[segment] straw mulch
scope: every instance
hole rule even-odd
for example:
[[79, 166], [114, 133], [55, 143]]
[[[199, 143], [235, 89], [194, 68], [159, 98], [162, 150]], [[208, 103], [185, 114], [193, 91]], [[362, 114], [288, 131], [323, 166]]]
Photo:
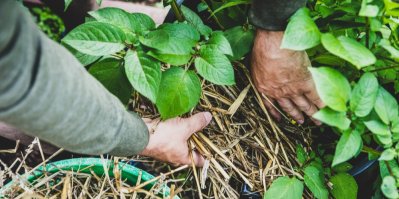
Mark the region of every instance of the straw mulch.
[[[239, 198], [242, 187], [246, 184], [250, 190], [262, 193], [269, 187], [273, 180], [280, 176], [295, 176], [302, 180], [301, 174], [296, 171], [298, 164], [296, 158], [296, 145], [301, 144], [309, 151], [311, 146], [310, 129], [298, 125], [287, 117], [277, 124], [271, 118], [262, 102], [262, 98], [267, 101], [266, 97], [258, 93], [251, 81], [248, 69], [240, 62], [235, 63], [237, 86], [216, 86], [203, 81], [203, 91], [200, 104], [193, 112], [204, 111], [211, 111], [213, 115], [213, 121], [203, 132], [199, 132], [193, 136], [189, 144], [204, 155], [208, 161], [204, 168], [200, 169], [192, 168], [191, 179], [194, 185], [190, 190], [197, 192], [195, 198]], [[143, 108], [141, 98], [137, 96], [132, 105], [134, 111], [141, 113], [143, 117], [156, 118], [157, 114], [153, 112], [154, 108]]]
[[[48, 175], [38, 180], [33, 184], [27, 183], [18, 173], [29, 173], [36, 169], [27, 167], [24, 163], [24, 158], [18, 159], [11, 165], [6, 165], [0, 160], [3, 168], [0, 172], [0, 188], [6, 179], [12, 179], [16, 182], [13, 190], [15, 198], [33, 197], [60, 198], [155, 198], [160, 197], [156, 189], [165, 185], [171, 187], [171, 194], [181, 197], [190, 198], [239, 198], [241, 190], [244, 185], [253, 191], [263, 193], [269, 187], [273, 180], [280, 176], [295, 176], [302, 180], [302, 175], [297, 171], [298, 165], [296, 158], [296, 145], [300, 144], [310, 151], [311, 140], [309, 128], [298, 126], [287, 117], [277, 124], [272, 120], [261, 100], [266, 98], [256, 91], [250, 80], [249, 72], [243, 64], [235, 62], [237, 86], [216, 86], [203, 81], [203, 91], [200, 104], [193, 112], [204, 111], [211, 111], [213, 115], [213, 121], [203, 132], [199, 132], [194, 135], [188, 144], [203, 154], [207, 159], [205, 167], [200, 169], [193, 166], [185, 166], [175, 169], [166, 164], [144, 157], [138, 157], [117, 159], [114, 161], [125, 161], [132, 160], [143, 163], [145, 171], [158, 175], [152, 182], [157, 182], [155, 187], [151, 191], [146, 191], [142, 188], [149, 183], [139, 183], [135, 185], [128, 185], [119, 179], [111, 179], [106, 176], [99, 176], [84, 174], [78, 172], [62, 171], [56, 174]], [[145, 117], [150, 118], [159, 117], [154, 107], [136, 93], [133, 98], [130, 108]], [[57, 153], [42, 162], [41, 166], [48, 163]], [[37, 139], [32, 145], [39, 144], [40, 149], [40, 143]], [[25, 157], [30, 156], [27, 152]], [[58, 183], [48, 183], [52, 181]]]

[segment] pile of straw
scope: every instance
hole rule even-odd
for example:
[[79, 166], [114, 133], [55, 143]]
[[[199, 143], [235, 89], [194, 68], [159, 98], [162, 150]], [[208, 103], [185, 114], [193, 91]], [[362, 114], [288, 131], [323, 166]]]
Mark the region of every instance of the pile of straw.
[[[246, 184], [251, 191], [264, 193], [275, 178], [282, 176], [295, 176], [302, 180], [301, 174], [295, 171], [299, 167], [296, 157], [296, 145], [300, 144], [309, 150], [311, 145], [310, 128], [299, 126], [287, 117], [277, 124], [273, 120], [265, 108], [262, 98], [267, 102], [267, 97], [257, 92], [251, 80], [248, 69], [241, 62], [235, 62], [237, 86], [216, 86], [203, 81], [203, 91], [200, 104], [196, 111], [211, 111], [214, 120], [203, 132], [199, 132], [194, 135], [188, 144], [195, 148], [207, 158], [207, 163], [204, 168], [198, 169], [192, 166], [191, 180], [196, 181], [191, 189], [196, 191], [196, 198], [239, 198], [242, 187]], [[159, 116], [152, 112], [153, 108], [143, 108], [138, 95], [133, 104], [133, 110], [140, 113], [145, 117], [155, 118]]]

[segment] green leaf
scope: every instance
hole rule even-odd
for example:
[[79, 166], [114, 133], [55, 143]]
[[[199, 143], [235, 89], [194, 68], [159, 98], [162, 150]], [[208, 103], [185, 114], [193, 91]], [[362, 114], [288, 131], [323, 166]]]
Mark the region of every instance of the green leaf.
[[389, 128], [389, 126], [384, 123], [377, 118], [375, 118], [365, 121], [364, 122], [364, 123], [366, 126], [373, 134], [381, 136], [390, 136], [391, 134]]
[[314, 114], [312, 117], [324, 123], [334, 127], [341, 128], [339, 129], [344, 130], [348, 129], [351, 123], [351, 120], [348, 119], [345, 112], [340, 112], [333, 110], [328, 107], [325, 107]]
[[284, 177], [280, 177], [273, 181], [273, 182], [270, 188], [265, 192], [264, 199], [288, 199], [286, 198], [293, 199], [301, 199], [304, 187], [302, 182], [298, 180], [294, 177], [295, 178], [290, 178], [286, 176]]
[[121, 60], [118, 60], [114, 58], [106, 58], [92, 65], [89, 69], [89, 73], [93, 76], [100, 82], [104, 85], [105, 88], [117, 97], [123, 104], [127, 104], [130, 98], [132, 92], [132, 88], [129, 82], [126, 77], [122, 64]]
[[186, 21], [198, 31], [201, 35], [207, 36], [212, 33], [212, 29], [205, 25], [204, 24], [200, 17], [194, 12], [188, 8], [184, 6], [181, 6], [181, 10], [184, 16]]
[[73, 0], [64, 0], [65, 5], [64, 6], [64, 12], [68, 9], [71, 4]]
[[127, 77], [132, 86], [141, 94], [146, 97], [154, 103], [156, 102], [157, 95], [158, 93], [161, 80], [161, 64], [147, 55], [142, 52], [140, 53], [133, 51], [129, 50], [126, 54], [125, 59], [125, 69]]
[[380, 118], [385, 124], [389, 124], [392, 120], [398, 116], [398, 103], [394, 97], [387, 91], [382, 87], [380, 87], [378, 91], [377, 98], [374, 107], [375, 112], [377, 113]]
[[383, 192], [384, 196], [390, 199], [395, 199], [399, 198], [399, 194], [396, 186], [396, 182], [394, 177], [390, 176], [387, 176], [383, 178], [383, 181], [381, 185], [381, 191]]
[[340, 138], [336, 147], [334, 158], [332, 164], [333, 168], [336, 164], [337, 165], [350, 159], [356, 155], [362, 146], [362, 139], [360, 135], [357, 131], [353, 131], [347, 130], [348, 131], [344, 131]]
[[372, 52], [362, 45], [356, 41], [350, 38], [343, 36], [336, 38], [331, 33], [327, 33], [321, 35], [321, 41], [325, 49], [326, 49], [331, 53], [349, 62], [355, 66], [359, 69], [363, 67], [371, 65], [376, 62], [376, 58]]
[[202, 77], [211, 82], [220, 85], [231, 85], [235, 84], [233, 67], [227, 57], [218, 51], [211, 48], [205, 47], [200, 49], [199, 53], [199, 57], [195, 58], [195, 66], [198, 72]]
[[163, 24], [157, 28], [166, 31], [169, 37], [171, 42], [177, 42], [179, 46], [180, 45], [189, 45], [192, 47], [194, 47], [200, 39], [200, 35], [198, 31], [191, 26], [187, 24], [181, 23], [177, 23], [173, 24]]
[[307, 161], [308, 157], [308, 156], [304, 149], [302, 145], [298, 144], [296, 148], [296, 153], [297, 159], [300, 164], [304, 164]]
[[[140, 37], [139, 39], [142, 44], [148, 47], [153, 48], [159, 50], [167, 49], [170, 42], [169, 34], [165, 31], [161, 29], [159, 29], [157, 30], [151, 31], [146, 35], [144, 37]], [[188, 49], [183, 52], [189, 52], [190, 50]]]
[[358, 186], [355, 179], [350, 175], [346, 173], [339, 173], [331, 177], [330, 181], [332, 185], [331, 193], [335, 199], [355, 199], [357, 198]]
[[370, 4], [374, 1], [372, 0], [362, 0], [361, 8], [359, 12], [359, 16], [370, 17], [376, 17], [378, 15], [379, 11], [379, 9], [377, 5]]
[[368, 115], [370, 113], [374, 106], [377, 97], [378, 89], [379, 86], [377, 78], [371, 73], [365, 73], [360, 79], [359, 81], [354, 88], [351, 96], [350, 105], [351, 110], [355, 113], [356, 116], [360, 117], [364, 117]]
[[399, 133], [399, 117], [395, 117], [397, 118], [392, 121], [391, 131], [394, 133]]
[[69, 51], [70, 52], [79, 60], [81, 64], [85, 66], [89, 65], [98, 60], [102, 57], [100, 56], [95, 56], [84, 54], [75, 49], [70, 46], [66, 44], [64, 44], [64, 47], [68, 49]]
[[230, 60], [235, 61], [240, 59], [250, 52], [252, 47], [254, 38], [254, 34], [255, 34], [253, 29], [245, 29], [241, 26], [237, 26], [237, 27], [232, 28], [225, 31], [224, 34], [225, 36], [229, 42], [232, 50], [233, 51], [233, 55]]
[[224, 33], [220, 31], [217, 31], [213, 32], [207, 44], [207, 45], [211, 45], [218, 49], [222, 54], [233, 56], [232, 48], [231, 47], [229, 42], [223, 34]]
[[148, 16], [144, 14], [140, 13], [130, 13], [118, 8], [109, 7], [103, 8], [98, 10], [89, 12], [89, 15], [98, 21], [111, 24], [117, 26], [125, 31], [129, 31], [140, 34], [146, 31], [150, 30], [155, 29], [155, 22]]
[[393, 160], [389, 161], [379, 161], [380, 173], [381, 178], [383, 178], [392, 174], [395, 178], [398, 178], [399, 176], [399, 166], [397, 161], [396, 160]]
[[199, 41], [200, 37], [199, 33], [193, 28], [189, 25], [181, 23], [177, 24], [164, 24], [157, 30], [149, 32], [146, 36], [140, 38], [140, 42], [144, 45], [151, 48], [156, 49], [150, 51], [149, 55], [154, 57], [161, 61], [174, 65], [182, 65], [187, 63], [191, 57], [191, 53], [193, 52], [193, 48], [197, 43]]
[[252, 3], [248, 0], [235, 0], [237, 1], [232, 1], [224, 3], [224, 4], [215, 10], [213, 12], [211, 15], [212, 16], [221, 11], [227, 8], [239, 5], [246, 5]]
[[397, 154], [395, 150], [396, 149], [388, 148], [390, 149], [385, 149], [382, 153], [378, 160], [381, 161], [389, 161], [394, 159]]
[[204, 11], [208, 9], [208, 7], [207, 3], [203, 2], [202, 2], [198, 4], [197, 7], [197, 11], [200, 12]]
[[335, 66], [343, 66], [347, 63], [344, 60], [334, 55], [327, 53], [329, 54], [323, 54], [319, 55], [314, 58], [313, 58], [312, 62], [316, 62], [322, 65]]
[[347, 172], [353, 168], [353, 167], [350, 163], [346, 162], [342, 162], [344, 163], [341, 163], [333, 167], [333, 170], [338, 173], [340, 173]]
[[328, 197], [328, 191], [325, 185], [324, 178], [322, 174], [316, 167], [312, 166], [309, 166], [304, 169], [304, 181], [307, 187], [308, 187], [315, 197], [315, 198], [322, 199], [327, 199]]
[[331, 68], [327, 67], [322, 67], [318, 68], [311, 68], [309, 69], [314, 79], [316, 86], [317, 91], [320, 96], [322, 101], [328, 106], [332, 109], [341, 112], [345, 112], [347, 109], [346, 104], [350, 97], [351, 91], [350, 85], [348, 81], [342, 74], [335, 70]]
[[79, 26], [71, 31], [62, 41], [66, 44], [79, 51], [85, 54], [94, 56], [98, 56], [109, 55], [115, 53], [124, 49], [125, 34], [121, 29], [116, 26], [110, 24], [99, 22], [89, 22]]
[[191, 54], [167, 54], [161, 51], [153, 50], [152, 50], [147, 53], [147, 54], [158, 60], [162, 62], [167, 63], [178, 66], [181, 65], [183, 65], [189, 62], [189, 61], [192, 56]]
[[380, 46], [384, 48], [384, 49], [390, 53], [391, 57], [395, 59], [399, 59], [399, 50], [395, 48], [391, 45], [390, 41], [386, 39], [382, 39], [379, 43]]
[[178, 23], [180, 24], [164, 24], [156, 30], [150, 32], [146, 35], [144, 37], [140, 37], [140, 42], [144, 45], [148, 47], [153, 48], [166, 53], [176, 54], [189, 53], [193, 50], [192, 49], [200, 39], [199, 33], [194, 29], [190, 26], [186, 24]]
[[163, 119], [172, 118], [183, 114], [189, 111], [198, 104], [201, 94], [201, 84], [199, 79], [197, 75], [192, 71], [187, 71], [181, 68], [177, 67], [172, 67], [163, 73], [160, 87], [159, 91], [156, 105]]
[[301, 8], [291, 17], [287, 27], [285, 31], [281, 47], [282, 48], [300, 51], [308, 49], [320, 44], [320, 36], [321, 38], [320, 32], [317, 26], [313, 20], [310, 16], [308, 8]]

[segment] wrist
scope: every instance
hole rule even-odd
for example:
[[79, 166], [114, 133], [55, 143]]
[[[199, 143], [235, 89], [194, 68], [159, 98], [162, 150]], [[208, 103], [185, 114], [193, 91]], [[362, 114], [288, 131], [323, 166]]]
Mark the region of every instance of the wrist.
[[281, 49], [281, 45], [284, 35], [284, 31], [273, 31], [261, 29], [257, 29], [255, 41], [255, 46], [258, 50], [262, 50], [264, 53], [265, 51], [264, 56], [269, 59], [287, 59], [285, 58], [294, 56], [299, 53], [302, 53], [302, 51], [297, 51], [286, 49]]
[[152, 147], [152, 133], [149, 132], [149, 140], [146, 147], [138, 154], [140, 155], [150, 157], [151, 157], [152, 152], [153, 154], [152, 150], [153, 152]]

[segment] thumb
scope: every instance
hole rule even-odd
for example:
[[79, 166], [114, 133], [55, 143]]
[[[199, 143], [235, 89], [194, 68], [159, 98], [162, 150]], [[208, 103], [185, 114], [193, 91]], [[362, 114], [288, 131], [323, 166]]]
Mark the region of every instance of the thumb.
[[189, 129], [188, 134], [186, 138], [187, 139], [194, 133], [201, 130], [209, 124], [212, 119], [212, 117], [211, 113], [207, 112], [200, 112], [188, 118], [184, 119], [184, 121]]
[[[192, 154], [192, 158], [194, 162], [194, 164], [198, 167], [203, 167], [205, 162], [205, 158], [197, 151], [193, 151]], [[190, 159], [191, 161], [191, 156]]]

